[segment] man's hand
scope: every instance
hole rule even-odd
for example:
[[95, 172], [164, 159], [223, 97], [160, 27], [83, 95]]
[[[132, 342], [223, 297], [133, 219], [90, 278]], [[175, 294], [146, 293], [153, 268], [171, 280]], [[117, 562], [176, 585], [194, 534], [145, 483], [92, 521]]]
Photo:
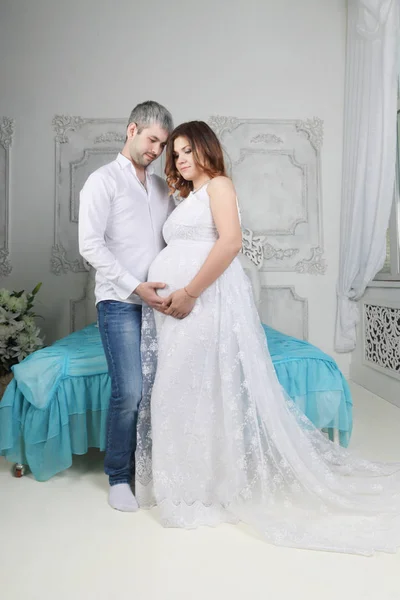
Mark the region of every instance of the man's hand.
[[161, 312], [164, 312], [163, 308], [164, 308], [165, 299], [163, 299], [157, 295], [156, 290], [165, 288], [167, 284], [158, 282], [145, 282], [140, 284], [134, 291], [148, 306]]
[[190, 297], [184, 289], [180, 289], [172, 293], [168, 298], [164, 299], [164, 314], [169, 315], [173, 317], [178, 319], [182, 319], [186, 317], [192, 310], [197, 299]]

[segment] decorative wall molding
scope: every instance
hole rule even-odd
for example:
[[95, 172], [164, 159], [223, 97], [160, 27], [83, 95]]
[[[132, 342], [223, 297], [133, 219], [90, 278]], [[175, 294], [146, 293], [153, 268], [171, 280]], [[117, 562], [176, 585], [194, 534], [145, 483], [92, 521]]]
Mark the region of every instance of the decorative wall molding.
[[400, 302], [397, 302], [365, 300], [362, 304], [363, 328], [363, 364], [379, 371], [396, 379], [400, 380]]
[[10, 195], [10, 150], [14, 133], [15, 120], [8, 117], [0, 117], [0, 277], [6, 277], [12, 272], [12, 266], [9, 257], [10, 252], [9, 247], [9, 233], [10, 221], [9, 217]]
[[85, 271], [84, 264], [83, 260], [76, 259], [71, 261], [67, 257], [65, 248], [60, 244], [56, 244], [52, 246], [51, 263], [51, 271], [56, 275], [65, 274], [70, 271], [76, 273]]
[[53, 127], [56, 133], [55, 141], [61, 144], [65, 143], [69, 143], [70, 139], [67, 135], [68, 130], [69, 131], [73, 132], [81, 128], [87, 121], [81, 117], [76, 117], [65, 115], [56, 115], [53, 119], [52, 123]]
[[262, 142], [271, 143], [283, 143], [283, 140], [279, 137], [273, 134], [265, 133], [267, 134], [260, 134], [253, 137], [250, 141], [252, 143], [258, 143]]
[[266, 156], [278, 156], [288, 160], [289, 163], [300, 171], [301, 187], [301, 203], [299, 207], [299, 212], [295, 215], [288, 217], [287, 226], [276, 230], [270, 229], [265, 233], [269, 235], [281, 236], [284, 235], [294, 235], [298, 225], [308, 222], [308, 214], [307, 199], [308, 187], [306, 166], [297, 162], [293, 152], [286, 150], [251, 149], [246, 148], [240, 150], [239, 158], [231, 163], [233, 168], [237, 167], [247, 160], [251, 161], [254, 157], [263, 155]]
[[[78, 228], [79, 194], [88, 176], [95, 170], [114, 159], [122, 148], [126, 137], [126, 119], [115, 118], [111, 119], [84, 118], [80, 116], [56, 115], [53, 119], [52, 123], [55, 134], [55, 210], [54, 241], [51, 256], [51, 272], [57, 275], [66, 274], [70, 272], [78, 273], [85, 271], [84, 262], [78, 251]], [[160, 159], [154, 162], [155, 172], [162, 176], [163, 163]]]
[[264, 260], [270, 260], [272, 259], [283, 260], [290, 257], [299, 252], [299, 248], [290, 248], [284, 249], [275, 247], [267, 241], [266, 236], [256, 236], [250, 229], [242, 229], [242, 236], [243, 243], [242, 248], [242, 253], [246, 255], [259, 269], [263, 266]]
[[[78, 251], [78, 228], [79, 194], [88, 176], [95, 170], [114, 159], [122, 148], [126, 137], [126, 119], [115, 118], [111, 119], [84, 118], [80, 116], [56, 115], [53, 119], [52, 123], [55, 134], [55, 210], [54, 241], [51, 256], [51, 272], [56, 275], [65, 274], [69, 272], [78, 273], [86, 271], [84, 262]], [[160, 160], [154, 162], [156, 172], [162, 176], [162, 164]]]
[[97, 321], [97, 311], [95, 305], [95, 270], [85, 262], [87, 275], [84, 279], [84, 286], [82, 295], [77, 300], [70, 300], [70, 332], [77, 331]]
[[[258, 236], [248, 229], [242, 229], [242, 235], [243, 243], [241, 252], [247, 256], [260, 270], [264, 262], [273, 259], [282, 261], [287, 258], [290, 258], [299, 252], [300, 248], [278, 248], [269, 243], [267, 236]], [[322, 257], [322, 248], [311, 248], [311, 257], [297, 262], [294, 269], [297, 273], [316, 275], [324, 274], [326, 270], [326, 262]]]
[[118, 142], [123, 144], [125, 141], [125, 135], [120, 133], [114, 132], [110, 132], [106, 134], [102, 134], [96, 138], [95, 137], [94, 143], [97, 144], [107, 142]]
[[320, 163], [320, 152], [323, 141], [323, 121], [317, 117], [305, 120], [241, 119], [216, 115], [211, 117], [208, 122], [219, 138], [223, 148], [229, 172], [233, 179], [238, 193], [244, 231], [251, 232], [252, 241], [244, 239], [243, 250], [257, 265], [263, 271], [285, 271], [314, 275], [324, 275], [327, 267], [324, 257]]
[[296, 121], [296, 127], [297, 131], [301, 131], [305, 133], [310, 141], [312, 145], [317, 152], [321, 149], [323, 141], [323, 121], [315, 116], [313, 119], [308, 119], [305, 121]]
[[7, 149], [11, 146], [14, 133], [15, 120], [11, 118], [5, 117], [0, 117], [0, 143], [4, 149]]
[[209, 125], [214, 131], [218, 137], [221, 137], [223, 133], [229, 133], [236, 129], [240, 124], [244, 122], [239, 119], [235, 117], [229, 117], [217, 115], [215, 116], [211, 116], [208, 120]]
[[51, 256], [51, 272], [57, 275], [65, 274], [69, 272], [78, 273], [86, 271], [83, 259], [79, 254], [78, 243], [78, 226], [79, 194], [88, 176], [96, 169], [113, 160], [121, 149], [126, 132], [126, 119], [98, 119], [84, 118], [80, 116], [56, 115], [53, 119], [52, 123], [55, 134], [55, 211], [54, 240]]
[[325, 274], [327, 266], [325, 259], [322, 258], [323, 250], [319, 247], [311, 248], [311, 257], [308, 259], [304, 259], [295, 264], [295, 271], [302, 274], [321, 275]]
[[86, 292], [84, 292], [82, 296], [78, 299], [69, 301], [70, 311], [70, 333], [81, 330], [83, 328], [87, 325], [86, 320]]
[[308, 299], [300, 296], [296, 293], [294, 286], [279, 285], [277, 286], [262, 286], [261, 290], [259, 311], [261, 319], [265, 324], [286, 334], [300, 339], [307, 340], [309, 328], [308, 315]]

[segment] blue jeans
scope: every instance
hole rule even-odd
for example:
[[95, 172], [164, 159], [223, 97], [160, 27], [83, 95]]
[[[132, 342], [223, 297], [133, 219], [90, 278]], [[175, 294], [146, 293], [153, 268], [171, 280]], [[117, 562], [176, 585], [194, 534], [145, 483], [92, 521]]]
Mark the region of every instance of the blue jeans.
[[142, 394], [142, 377], [140, 347], [142, 306], [111, 300], [106, 300], [97, 303], [98, 322], [111, 380], [111, 395], [108, 414], [106, 448], [104, 468], [109, 478], [110, 485], [125, 483], [130, 483], [134, 475], [134, 458], [136, 447], [136, 436], [138, 409]]

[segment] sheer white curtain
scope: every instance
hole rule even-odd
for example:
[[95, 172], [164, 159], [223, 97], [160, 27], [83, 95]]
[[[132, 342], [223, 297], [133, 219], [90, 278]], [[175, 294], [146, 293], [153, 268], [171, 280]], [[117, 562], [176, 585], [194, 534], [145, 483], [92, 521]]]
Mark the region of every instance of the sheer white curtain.
[[348, 0], [348, 28], [345, 103], [343, 171], [341, 221], [340, 269], [337, 291], [338, 296], [335, 347], [338, 352], [347, 352], [355, 349], [358, 315], [357, 301], [363, 294], [366, 287], [383, 265], [385, 257], [386, 234], [392, 202], [395, 176], [397, 91], [399, 30], [399, 0]]

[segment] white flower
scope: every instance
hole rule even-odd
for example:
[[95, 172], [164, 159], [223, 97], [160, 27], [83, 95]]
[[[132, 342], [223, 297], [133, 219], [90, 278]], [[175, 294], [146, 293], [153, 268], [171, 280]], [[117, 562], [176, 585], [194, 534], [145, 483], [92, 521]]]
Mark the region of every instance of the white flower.
[[[22, 361], [25, 357], [43, 346], [43, 340], [40, 336], [40, 330], [36, 325], [34, 317], [31, 311], [32, 301], [40, 286], [39, 284], [33, 291], [34, 293], [29, 296], [24, 292], [17, 296], [5, 289], [0, 289], [0, 373], [9, 372], [12, 366], [18, 362]], [[30, 307], [28, 311], [29, 300], [30, 302]]]
[[15, 313], [9, 310], [2, 306], [0, 306], [0, 324], [9, 324], [11, 320], [12, 321], [14, 322], [17, 317], [19, 316], [18, 313]]
[[25, 314], [22, 318], [22, 322], [23, 322], [25, 327], [23, 328], [28, 332], [32, 332], [36, 330], [36, 325], [34, 319], [31, 315]]
[[6, 340], [16, 334], [16, 330], [12, 325], [6, 324], [0, 324], [0, 339], [5, 340]]
[[26, 294], [22, 294], [22, 296], [18, 298], [19, 297], [10, 297], [9, 299], [6, 303], [6, 307], [10, 310], [14, 312], [20, 313], [20, 314], [26, 311], [28, 304]]
[[28, 333], [23, 331], [21, 333], [20, 331], [17, 337], [17, 344], [22, 348], [29, 345], [30, 343], [30, 338]]
[[11, 294], [9, 291], [3, 288], [1, 288], [0, 291], [0, 305], [2, 306], [6, 304], [9, 301]]

